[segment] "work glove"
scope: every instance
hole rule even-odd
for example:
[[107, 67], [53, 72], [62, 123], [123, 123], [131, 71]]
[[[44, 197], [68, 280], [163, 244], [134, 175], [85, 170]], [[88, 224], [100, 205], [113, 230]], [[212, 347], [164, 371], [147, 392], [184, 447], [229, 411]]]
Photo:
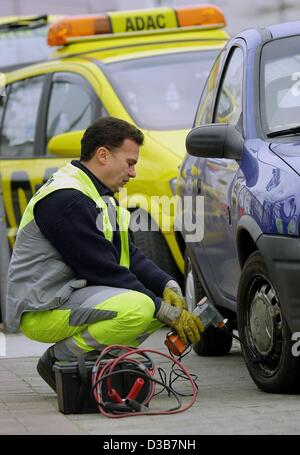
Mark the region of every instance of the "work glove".
[[162, 302], [161, 306], [156, 315], [156, 318], [161, 322], [167, 325], [175, 330], [180, 338], [184, 344], [191, 343], [195, 343], [199, 341], [201, 337], [200, 333], [204, 331], [204, 327], [199, 317], [192, 313], [184, 309], [177, 308]]
[[175, 280], [172, 280], [168, 281], [165, 288], [163, 292], [163, 301], [168, 304], [174, 307], [182, 309], [187, 309], [187, 306], [182, 294], [181, 290], [178, 284]]

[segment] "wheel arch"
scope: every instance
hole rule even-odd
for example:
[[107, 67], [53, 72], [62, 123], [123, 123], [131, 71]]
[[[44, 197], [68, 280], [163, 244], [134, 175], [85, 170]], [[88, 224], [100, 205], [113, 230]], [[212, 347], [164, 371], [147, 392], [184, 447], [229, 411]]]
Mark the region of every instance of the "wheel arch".
[[[183, 283], [183, 274], [174, 256], [174, 251], [172, 241], [170, 245], [170, 236], [164, 234], [160, 228], [156, 218], [147, 210], [143, 207], [128, 207], [128, 210], [132, 213], [138, 211], [145, 220], [147, 219], [147, 226], [153, 228], [152, 236], [145, 237], [145, 233], [149, 232], [148, 230], [144, 231], [144, 230], [133, 232], [129, 227], [131, 239], [140, 249], [145, 255], [173, 277], [182, 287]], [[173, 243], [176, 243], [174, 238]], [[156, 238], [157, 246], [155, 240]]]
[[249, 215], [244, 215], [240, 220], [238, 226], [236, 238], [237, 248], [239, 263], [242, 269], [245, 263], [248, 258], [254, 251], [258, 250], [257, 241], [262, 234], [261, 228], [258, 225]]

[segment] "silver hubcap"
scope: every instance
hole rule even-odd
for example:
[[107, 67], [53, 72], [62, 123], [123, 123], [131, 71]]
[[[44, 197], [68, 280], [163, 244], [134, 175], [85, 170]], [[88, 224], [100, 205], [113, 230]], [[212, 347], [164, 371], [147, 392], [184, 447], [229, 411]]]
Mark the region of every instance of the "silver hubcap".
[[272, 352], [277, 339], [278, 333], [282, 327], [282, 322], [281, 313], [277, 298], [274, 289], [265, 283], [255, 294], [251, 304], [249, 316], [250, 330], [252, 339], [255, 346], [261, 355], [266, 356]]

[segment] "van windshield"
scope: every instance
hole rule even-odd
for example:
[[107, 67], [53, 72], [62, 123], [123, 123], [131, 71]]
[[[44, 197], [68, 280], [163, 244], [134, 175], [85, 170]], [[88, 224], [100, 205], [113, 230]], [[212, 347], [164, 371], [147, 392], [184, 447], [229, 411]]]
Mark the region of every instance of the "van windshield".
[[47, 35], [49, 26], [47, 16], [42, 16], [26, 20], [21, 18], [20, 18], [11, 22], [5, 22], [4, 18], [0, 18], [0, 70], [11, 70], [24, 65], [47, 59], [49, 55], [53, 52], [53, 48], [49, 47], [47, 43]]
[[138, 126], [145, 129], [162, 130], [183, 129], [192, 127], [196, 109], [205, 82], [219, 50], [180, 52], [123, 61], [107, 65], [109, 79], [124, 105]]

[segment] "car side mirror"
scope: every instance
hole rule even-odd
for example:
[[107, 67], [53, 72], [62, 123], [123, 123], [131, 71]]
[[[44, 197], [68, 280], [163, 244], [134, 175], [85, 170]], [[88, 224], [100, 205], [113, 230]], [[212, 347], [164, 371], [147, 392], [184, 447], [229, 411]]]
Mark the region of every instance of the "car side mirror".
[[79, 131], [73, 131], [61, 134], [54, 136], [48, 141], [47, 148], [48, 153], [58, 156], [71, 157], [79, 157], [81, 148], [81, 140], [84, 133], [84, 129]]
[[188, 134], [186, 140], [186, 148], [188, 153], [193, 156], [211, 158], [225, 158], [238, 160], [242, 158], [244, 140], [241, 133], [236, 126], [229, 124], [218, 123], [214, 124], [205, 125], [192, 129]]

